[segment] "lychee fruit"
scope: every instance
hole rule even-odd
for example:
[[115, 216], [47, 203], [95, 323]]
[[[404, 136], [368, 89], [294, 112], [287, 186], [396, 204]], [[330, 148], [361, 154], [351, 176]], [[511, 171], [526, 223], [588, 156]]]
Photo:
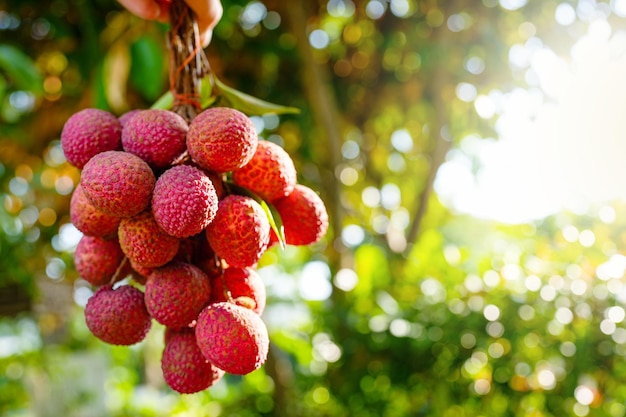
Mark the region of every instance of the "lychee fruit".
[[178, 114], [168, 110], [158, 109], [149, 109], [141, 110], [134, 114], [125, 121], [122, 131], [122, 145], [124, 150], [140, 157], [151, 166], [158, 169], [166, 168], [186, 150], [186, 134], [188, 130], [187, 122]]
[[280, 215], [284, 229], [285, 239], [285, 243], [293, 245], [308, 245], [318, 242], [325, 234], [328, 228], [328, 216], [325, 205], [317, 193], [311, 189], [301, 184], [297, 184], [292, 192], [286, 197], [279, 200], [274, 203], [276, 209]]
[[186, 143], [189, 154], [193, 161], [203, 168], [219, 173], [230, 172], [243, 166], [252, 158], [258, 143], [258, 137], [254, 125], [246, 115], [236, 109], [224, 107], [214, 107], [205, 110], [193, 119], [189, 126]]
[[107, 284], [113, 284], [112, 280], [118, 271], [117, 281], [124, 278], [131, 269], [128, 265], [125, 269], [123, 264], [124, 258], [124, 254], [121, 249], [117, 238], [106, 240], [100, 237], [83, 235], [77, 245], [74, 255], [75, 268], [80, 276], [94, 286], [99, 286]]
[[221, 370], [212, 365], [202, 354], [197, 344], [193, 329], [183, 330], [184, 331], [172, 332], [170, 331], [166, 342], [161, 361], [162, 374], [166, 383], [174, 390], [180, 393], [187, 394], [195, 393], [206, 389], [210, 387], [224, 375], [224, 371]]
[[187, 326], [195, 320], [202, 309], [209, 301], [211, 292], [211, 285], [208, 277], [198, 268], [193, 265], [182, 262], [173, 262], [165, 266], [154, 270], [148, 277], [145, 288], [145, 302], [150, 315], [158, 322], [168, 327], [175, 328], [182, 328]]
[[245, 268], [229, 267], [224, 270], [223, 274], [212, 279], [211, 302], [219, 302], [232, 301], [241, 306], [249, 308], [260, 315], [263, 313], [266, 302], [266, 291], [264, 283], [260, 276], [254, 269], [249, 267]]
[[134, 265], [138, 265], [148, 268], [154, 268], [164, 265], [173, 259], [179, 250], [180, 240], [167, 234], [159, 227], [150, 211], [147, 210], [137, 215], [129, 218], [124, 218], [120, 223], [118, 230], [118, 235], [121, 248], [124, 253], [131, 261]]
[[241, 267], [252, 266], [258, 261], [265, 250], [269, 240], [270, 225], [266, 214], [260, 204], [250, 197], [235, 195], [229, 195], [219, 202], [218, 209], [214, 219], [206, 228], [207, 239], [214, 252], [232, 266]]
[[232, 172], [232, 179], [234, 183], [250, 190], [257, 194], [263, 199], [270, 202], [287, 196], [295, 187], [297, 180], [297, 173], [293, 162], [289, 154], [280, 146], [272, 142], [265, 140], [258, 141], [258, 144], [255, 153], [248, 163], [242, 167]]
[[166, 233], [179, 238], [183, 238], [195, 235], [201, 232], [215, 216], [218, 205], [218, 199], [212, 183], [208, 176], [201, 169], [188, 165], [179, 165], [166, 170], [158, 179], [153, 192], [152, 203], [152, 211], [155, 219], [159, 225]]
[[116, 216], [112, 216], [97, 209], [89, 200], [84, 193], [82, 186], [78, 184], [73, 193], [70, 202], [70, 218], [73, 225], [85, 235], [106, 237], [115, 236], [117, 233], [117, 229], [121, 219]]
[[121, 138], [121, 132], [122, 128], [120, 123], [114, 115], [106, 111], [93, 108], [88, 108], [75, 113], [66, 121], [61, 134], [61, 146], [68, 162], [81, 170], [87, 162], [95, 155], [105, 151], [118, 150], [122, 149]]
[[145, 306], [143, 293], [138, 289], [129, 285], [123, 285], [115, 289], [110, 285], [100, 287], [88, 300], [84, 312], [86, 325], [94, 336], [107, 343], [115, 345], [132, 345], [144, 339], [151, 326], [151, 319]]
[[151, 169], [147, 163], [135, 155], [121, 151], [107, 151], [95, 155], [83, 168], [80, 183], [86, 196], [97, 209], [110, 215], [121, 217], [129, 217], [137, 214], [144, 210], [150, 204], [152, 193], [156, 179]]
[[269, 339], [267, 329], [259, 315], [247, 308], [228, 302], [221, 302], [208, 305], [199, 315], [195, 330], [198, 345], [202, 353], [212, 364], [228, 373], [239, 375], [245, 375], [259, 368], [266, 361], [269, 348]]
[[141, 111], [143, 111], [140, 109], [133, 109], [124, 113], [118, 117], [118, 119], [122, 127], [122, 131], [126, 123], [136, 114]]

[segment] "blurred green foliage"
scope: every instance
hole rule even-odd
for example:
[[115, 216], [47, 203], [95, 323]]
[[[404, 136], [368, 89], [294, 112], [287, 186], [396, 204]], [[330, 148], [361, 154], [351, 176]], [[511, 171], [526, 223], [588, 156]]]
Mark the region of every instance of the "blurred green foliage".
[[[272, 342], [270, 359], [262, 369], [245, 377], [229, 376], [206, 392], [181, 397], [166, 387], [159, 372], [163, 330], [156, 325], [146, 341], [130, 348], [106, 346], [88, 333], [80, 310], [91, 290], [73, 271], [72, 252], [77, 237], [68, 224], [68, 202], [80, 173], [64, 161], [58, 140], [65, 119], [80, 108], [95, 106], [120, 114], [130, 109], [148, 107], [168, 89], [166, 26], [132, 17], [111, 0], [0, 1], [0, 298], [4, 317], [0, 321], [0, 416], [416, 416], [626, 416], [625, 279], [626, 205], [596, 207], [586, 215], [563, 213], [532, 224], [509, 226], [452, 214], [432, 194], [433, 179], [448, 150], [468, 135], [494, 136], [494, 120], [478, 117], [473, 101], [478, 94], [527, 86], [524, 70], [509, 67], [509, 48], [537, 38], [564, 50], [587, 26], [593, 13], [604, 16], [616, 29], [625, 25], [613, 10], [618, 2], [566, 2], [579, 16], [565, 31], [553, 24], [557, 1], [308, 1], [300, 3], [236, 0], [224, 2], [225, 12], [207, 52], [213, 71], [225, 84], [265, 100], [302, 109], [299, 115], [253, 117], [263, 137], [280, 143], [294, 158], [301, 182], [321, 191], [333, 223], [325, 240], [310, 248], [271, 249], [262, 259], [259, 270], [268, 288], [267, 320]], [[26, 289], [30, 303], [18, 304], [10, 291], [16, 285]], [[458, 94], [460, 83], [469, 89], [470, 95]], [[322, 109], [338, 109], [322, 118]]]

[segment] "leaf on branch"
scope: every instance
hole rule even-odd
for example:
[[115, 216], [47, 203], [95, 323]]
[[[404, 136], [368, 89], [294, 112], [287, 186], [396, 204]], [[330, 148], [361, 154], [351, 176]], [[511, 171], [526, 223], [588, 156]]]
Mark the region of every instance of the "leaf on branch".
[[245, 93], [239, 91], [222, 83], [218, 78], [213, 75], [213, 79], [217, 90], [216, 94], [220, 97], [227, 101], [230, 106], [250, 116], [255, 115], [259, 116], [272, 113], [280, 115], [281, 114], [296, 114], [300, 112], [298, 108], [274, 104], [260, 99]]
[[41, 94], [43, 91], [43, 81], [41, 75], [32, 59], [17, 48], [7, 45], [0, 45], [0, 69], [4, 70], [10, 80], [13, 82], [16, 89], [31, 91], [36, 94]]
[[173, 95], [171, 91], [168, 91], [162, 95], [150, 108], [153, 109], [158, 109], [169, 110], [172, 108], [174, 100]]

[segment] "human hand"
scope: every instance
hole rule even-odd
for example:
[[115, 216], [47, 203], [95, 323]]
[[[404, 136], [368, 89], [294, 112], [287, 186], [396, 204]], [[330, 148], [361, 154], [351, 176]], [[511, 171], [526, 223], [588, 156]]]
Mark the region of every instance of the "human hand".
[[[189, 7], [195, 12], [202, 44], [205, 48], [210, 42], [213, 28], [217, 25], [223, 14], [223, 8], [220, 0], [185, 0]], [[169, 5], [170, 1], [166, 0], [118, 0], [120, 4], [132, 13], [142, 18], [149, 20], [157, 20], [163, 22], [169, 22]]]

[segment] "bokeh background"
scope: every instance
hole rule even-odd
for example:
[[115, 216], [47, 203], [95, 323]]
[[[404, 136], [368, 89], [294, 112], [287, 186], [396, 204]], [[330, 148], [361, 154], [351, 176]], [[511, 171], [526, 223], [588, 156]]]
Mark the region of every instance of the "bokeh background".
[[626, 269], [625, 138], [626, 1], [478, 0], [383, 0], [223, 1], [225, 12], [206, 51], [213, 71], [224, 83], [265, 100], [302, 109], [298, 115], [252, 117], [261, 137], [280, 144], [293, 156], [301, 182], [319, 191], [328, 209], [332, 227], [323, 241], [309, 248], [274, 248], [265, 254], [258, 268], [269, 294], [265, 317], [273, 345], [265, 367], [245, 377], [228, 376], [204, 393], [180, 396], [164, 385], [160, 369], [163, 329], [155, 326], [146, 340], [132, 347], [109, 347], [88, 334], [81, 311], [92, 290], [73, 269], [73, 251], [80, 235], [68, 221], [69, 199], [80, 173], [65, 161], [58, 141], [65, 119], [84, 107], [100, 107], [119, 115], [132, 108], [147, 108], [168, 89], [167, 26], [133, 17], [112, 0], [0, 0], [0, 417], [357, 416], [361, 417], [578, 416], [626, 416]]

